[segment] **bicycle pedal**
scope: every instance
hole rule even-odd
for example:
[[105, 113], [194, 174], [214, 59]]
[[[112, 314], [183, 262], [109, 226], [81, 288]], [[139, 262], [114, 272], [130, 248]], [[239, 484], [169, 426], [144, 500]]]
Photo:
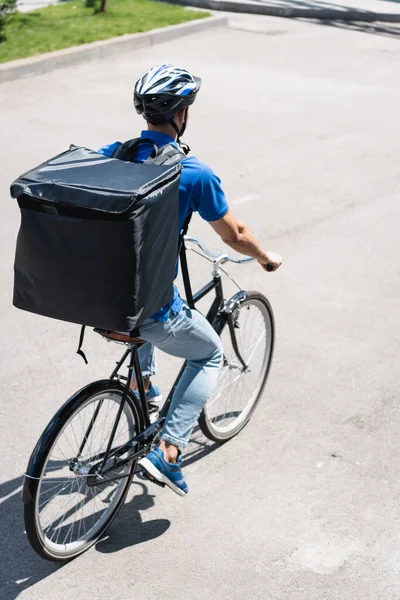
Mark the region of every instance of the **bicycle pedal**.
[[166, 484], [164, 482], [160, 482], [155, 479], [149, 479], [149, 481], [150, 481], [156, 485], [157, 485], [162, 488], [164, 488]]
[[145, 471], [144, 470], [139, 473], [144, 477], [144, 478], [153, 483], [161, 487], [165, 487], [166, 484], [157, 480]]

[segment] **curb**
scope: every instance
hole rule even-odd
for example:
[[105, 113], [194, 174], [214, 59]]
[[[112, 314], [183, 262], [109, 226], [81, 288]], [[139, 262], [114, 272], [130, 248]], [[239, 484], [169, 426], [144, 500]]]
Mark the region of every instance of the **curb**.
[[355, 9], [351, 8], [343, 10], [339, 9], [281, 7], [264, 5], [259, 3], [251, 2], [239, 2], [228, 0], [160, 0], [160, 1], [187, 6], [217, 11], [265, 15], [274, 17], [293, 18], [313, 19], [335, 21], [350, 21], [371, 22], [375, 21], [396, 23], [400, 23], [400, 13], [381, 13], [373, 11]]
[[76, 65], [83, 62], [104, 58], [126, 51], [149, 47], [181, 37], [197, 33], [212, 28], [227, 25], [228, 21], [227, 16], [211, 16], [185, 23], [152, 30], [142, 33], [125, 35], [61, 50], [34, 57], [12, 61], [0, 64], [0, 83], [14, 80], [30, 76], [40, 75], [57, 69]]

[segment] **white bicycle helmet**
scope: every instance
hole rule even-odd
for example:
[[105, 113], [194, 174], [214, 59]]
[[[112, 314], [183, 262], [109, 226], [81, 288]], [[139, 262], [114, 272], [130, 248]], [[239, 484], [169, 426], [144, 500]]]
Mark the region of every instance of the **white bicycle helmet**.
[[143, 115], [147, 121], [155, 125], [164, 123], [171, 122], [176, 113], [183, 107], [187, 107], [193, 103], [200, 88], [202, 79], [192, 76], [187, 70], [168, 64], [154, 67], [149, 70], [136, 82], [134, 92], [134, 105], [137, 113]]

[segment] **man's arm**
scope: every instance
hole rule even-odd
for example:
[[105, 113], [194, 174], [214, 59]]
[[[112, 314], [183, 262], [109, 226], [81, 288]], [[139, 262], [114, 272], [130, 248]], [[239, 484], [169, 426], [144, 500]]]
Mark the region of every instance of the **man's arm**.
[[216, 221], [209, 222], [216, 232], [221, 238], [223, 242], [239, 253], [255, 258], [264, 269], [267, 270], [267, 264], [271, 264], [274, 270], [278, 269], [283, 262], [283, 258], [278, 253], [264, 250], [247, 226], [236, 218], [229, 210], [224, 217]]

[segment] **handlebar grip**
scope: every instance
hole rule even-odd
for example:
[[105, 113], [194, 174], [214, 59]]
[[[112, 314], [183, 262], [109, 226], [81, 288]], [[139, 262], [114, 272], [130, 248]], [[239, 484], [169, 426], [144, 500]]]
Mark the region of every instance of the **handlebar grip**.
[[271, 263], [267, 263], [266, 268], [267, 271], [270, 272], [274, 271], [274, 265]]

